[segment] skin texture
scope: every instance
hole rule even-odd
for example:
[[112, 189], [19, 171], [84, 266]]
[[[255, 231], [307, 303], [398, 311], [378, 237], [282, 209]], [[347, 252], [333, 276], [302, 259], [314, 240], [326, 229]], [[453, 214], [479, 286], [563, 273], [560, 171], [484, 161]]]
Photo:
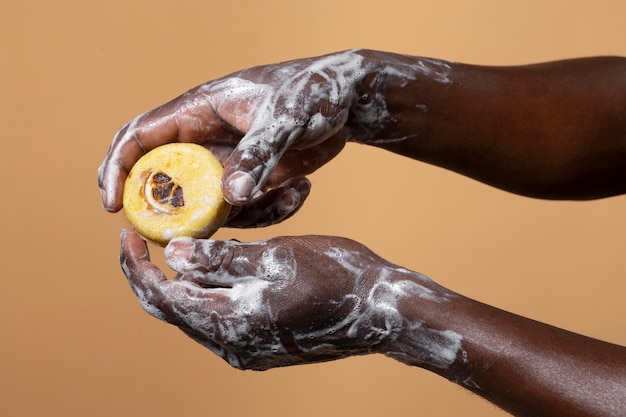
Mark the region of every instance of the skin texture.
[[[360, 50], [248, 69], [198, 87], [164, 105], [136, 118], [117, 133], [98, 173], [104, 208], [112, 212], [121, 209], [121, 185], [129, 169], [144, 151], [169, 142], [197, 142], [213, 150], [225, 166], [222, 188], [227, 199], [237, 207], [227, 226], [252, 227], [280, 222], [297, 211], [311, 188], [306, 176], [333, 158], [348, 141], [374, 146], [464, 174], [507, 191], [547, 199], [593, 199], [626, 193], [626, 59], [614, 57], [579, 59], [516, 67], [482, 67], [374, 51]], [[536, 322], [477, 302], [443, 288], [425, 276], [390, 263], [354, 241], [326, 236], [281, 237], [253, 243], [174, 239], [165, 250], [167, 262], [178, 274], [170, 280], [151, 262], [145, 242], [131, 229], [122, 233], [121, 259], [124, 272], [142, 307], [152, 315], [174, 325], [239, 369], [261, 369], [339, 359], [347, 356], [380, 353], [413, 366], [426, 368], [472, 391], [517, 416], [626, 416], [626, 349]]]
[[[381, 347], [396, 339], [407, 323], [397, 310], [400, 301], [414, 296], [423, 299], [424, 306], [447, 300], [452, 294], [427, 278], [387, 262], [356, 242], [344, 238], [315, 236], [297, 237], [281, 237], [259, 242], [248, 243], [179, 238], [166, 248], [167, 263], [178, 273], [173, 280], [168, 280], [162, 272], [149, 262], [146, 246], [133, 229], [123, 231], [122, 265], [131, 285], [146, 310], [156, 317], [178, 326], [186, 333], [237, 368], [263, 370], [276, 367], [330, 360], [382, 351]], [[444, 367], [454, 361], [459, 345], [458, 337], [418, 326], [415, 331], [431, 348], [419, 355], [441, 355], [441, 347], [449, 340], [449, 353], [440, 359]], [[324, 270], [320, 271], [318, 265], [324, 261]]]

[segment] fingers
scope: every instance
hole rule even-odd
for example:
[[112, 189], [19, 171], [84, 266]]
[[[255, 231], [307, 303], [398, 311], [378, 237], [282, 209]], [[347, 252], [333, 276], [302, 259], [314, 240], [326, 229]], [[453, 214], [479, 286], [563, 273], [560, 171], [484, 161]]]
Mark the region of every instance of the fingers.
[[250, 202], [254, 194], [260, 190], [278, 163], [278, 161], [297, 135], [298, 129], [292, 129], [287, 137], [277, 132], [273, 124], [272, 127], [268, 127], [265, 132], [249, 132], [239, 143], [226, 162], [223, 175], [223, 190], [224, 196], [228, 202], [234, 205], [244, 205]]
[[256, 193], [266, 185], [273, 186], [293, 177], [307, 175], [315, 171], [320, 167], [338, 155], [350, 138], [350, 132], [346, 129], [330, 128], [322, 131], [318, 131], [314, 141], [306, 146], [290, 150], [291, 144], [305, 134], [311, 134], [300, 123], [296, 118], [284, 118], [289, 121], [281, 123], [280, 118], [269, 120], [267, 129], [251, 131], [243, 138], [225, 162], [223, 177], [223, 192], [227, 201], [236, 206], [248, 204]]
[[156, 299], [161, 295], [160, 285], [168, 280], [155, 264], [151, 263], [146, 243], [143, 240], [134, 229], [124, 229], [121, 235], [121, 244], [120, 259], [121, 265], [131, 287], [143, 309], [153, 316], [162, 320], [166, 320], [166, 313], [157, 307], [158, 303]]
[[181, 327], [189, 327], [190, 313], [202, 314], [213, 311], [228, 311], [232, 299], [225, 294], [208, 290], [189, 281], [168, 280], [161, 270], [150, 262], [148, 250], [145, 242], [134, 229], [127, 229], [122, 232], [122, 244], [120, 258], [123, 270], [134, 293], [143, 309], [156, 318]]
[[[124, 180], [135, 162], [146, 152], [158, 146], [177, 141], [201, 143], [217, 153], [224, 166], [222, 186], [225, 199], [235, 207], [249, 204], [268, 181], [273, 185], [292, 177], [311, 173], [338, 154], [347, 140], [347, 133], [337, 134], [347, 117], [346, 106], [331, 106], [326, 99], [312, 99], [307, 92], [313, 82], [306, 77], [303, 81], [297, 81], [299, 92], [283, 91], [285, 87], [276, 87], [276, 94], [270, 94], [265, 84], [231, 78], [206, 84], [188, 92], [176, 99], [140, 116], [122, 128], [115, 136], [112, 144], [98, 171], [98, 178], [104, 209], [113, 212], [121, 210]], [[291, 149], [276, 175], [272, 176], [283, 156], [297, 140], [297, 150]]]
[[310, 192], [311, 184], [309, 180], [303, 177], [299, 177], [290, 179], [278, 187], [260, 195], [245, 206], [240, 206], [233, 216], [230, 217], [224, 226], [235, 228], [243, 228], [264, 227], [279, 223], [293, 216], [303, 205]]
[[158, 120], [148, 113], [135, 119], [118, 131], [114, 138], [113, 142], [98, 171], [98, 181], [102, 195], [103, 209], [114, 213], [122, 208], [122, 200], [123, 186], [127, 175], [134, 164], [143, 154], [159, 145], [175, 141], [178, 136], [178, 128], [173, 117]]
[[259, 257], [254, 244], [248, 244], [235, 241], [203, 240], [187, 238], [178, 238], [171, 240], [164, 252], [165, 259], [170, 268], [179, 273], [179, 279], [192, 282], [204, 288], [229, 288], [236, 284], [256, 279], [256, 265], [254, 260]]
[[143, 154], [161, 145], [174, 142], [191, 142], [202, 143], [209, 135], [219, 133], [222, 128], [216, 118], [211, 107], [202, 94], [193, 90], [176, 99], [144, 114], [139, 116], [119, 130], [114, 137], [113, 141], [98, 171], [98, 181], [102, 196], [103, 209], [112, 212], [120, 211], [122, 205], [123, 186], [127, 175], [132, 167]]
[[232, 240], [226, 241], [181, 238], [171, 240], [165, 250], [165, 260], [172, 269], [179, 273], [178, 278], [184, 281], [189, 281], [200, 287], [210, 290], [232, 288], [232, 292], [226, 290], [222, 293], [234, 297], [241, 297], [244, 289], [264, 288], [270, 285], [281, 285], [293, 280], [297, 271], [294, 246], [284, 241], [289, 238], [278, 237], [262, 241], [245, 243]]
[[350, 139], [350, 132], [346, 129], [342, 129], [334, 135], [326, 140], [312, 147], [301, 149], [291, 149], [285, 152], [282, 157], [279, 164], [273, 172], [267, 183], [268, 186], [272, 187], [276, 186], [293, 177], [309, 175], [338, 155], [345, 146], [346, 142]]

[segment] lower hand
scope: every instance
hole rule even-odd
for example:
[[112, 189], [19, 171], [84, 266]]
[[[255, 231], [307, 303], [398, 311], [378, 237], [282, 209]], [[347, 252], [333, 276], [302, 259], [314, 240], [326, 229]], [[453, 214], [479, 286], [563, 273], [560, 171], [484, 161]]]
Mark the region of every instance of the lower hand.
[[344, 238], [319, 236], [279, 237], [259, 242], [243, 243], [232, 241], [197, 240], [185, 238], [173, 240], [165, 250], [166, 261], [178, 274], [172, 279], [167, 279], [164, 273], [150, 262], [146, 244], [133, 229], [127, 229], [122, 236], [121, 262], [132, 289], [145, 310], [153, 316], [172, 324], [237, 368], [262, 370], [275, 367], [332, 360], [354, 355], [387, 352], [406, 327], [406, 321], [398, 311], [398, 303], [423, 293], [429, 295], [421, 300], [426, 303], [437, 285], [421, 275], [400, 268], [384, 260], [359, 243]]

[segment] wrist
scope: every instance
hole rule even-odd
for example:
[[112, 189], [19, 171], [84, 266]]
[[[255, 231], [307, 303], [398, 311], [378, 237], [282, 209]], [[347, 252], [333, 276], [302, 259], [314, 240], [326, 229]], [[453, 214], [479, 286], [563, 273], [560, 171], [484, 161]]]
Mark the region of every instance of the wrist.
[[381, 128], [387, 124], [390, 116], [388, 111], [383, 83], [385, 66], [387, 53], [373, 50], [359, 50], [354, 52], [362, 58], [362, 73], [355, 84], [355, 98], [350, 109], [350, 115], [347, 124], [352, 130], [351, 142], [366, 144], [376, 139]]
[[361, 50], [356, 53], [363, 57], [363, 74], [355, 85], [356, 98], [351, 108], [348, 124], [354, 130], [352, 142], [383, 147], [392, 147], [403, 146], [402, 143], [422, 135], [433, 127], [433, 121], [438, 119], [432, 117], [434, 103], [443, 101], [451, 84], [452, 64], [441, 60], [368, 50]]
[[387, 339], [379, 347], [378, 352], [406, 364], [432, 370], [441, 373], [453, 366], [458, 360], [463, 358], [462, 336], [445, 325], [450, 313], [451, 304], [460, 296], [437, 284], [425, 276], [415, 272], [397, 268], [393, 270], [394, 275], [384, 284], [372, 291], [372, 298], [376, 300], [374, 304], [386, 321], [392, 324], [392, 328]]

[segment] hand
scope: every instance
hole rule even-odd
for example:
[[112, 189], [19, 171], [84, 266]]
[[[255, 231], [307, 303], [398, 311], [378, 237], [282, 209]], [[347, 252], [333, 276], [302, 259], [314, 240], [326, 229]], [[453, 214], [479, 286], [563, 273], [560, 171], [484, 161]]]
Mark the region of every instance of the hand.
[[[434, 338], [421, 322], [411, 324], [399, 314], [398, 305], [406, 300], [419, 300], [417, 305], [425, 306], [433, 302], [440, 290], [432, 281], [418, 274], [397, 267], [382, 259], [360, 244], [343, 238], [315, 236], [299, 237], [280, 237], [253, 243], [225, 241], [174, 239], [165, 250], [167, 263], [178, 273], [171, 281], [150, 261], [146, 245], [133, 229], [123, 232], [121, 256], [122, 266], [132, 288], [144, 309], [153, 316], [177, 326], [190, 336], [237, 368], [262, 370], [274, 367], [331, 360], [353, 355], [384, 352], [403, 360], [405, 356], [431, 358], [437, 355], [406, 349], [407, 341], [422, 340], [417, 345], [424, 351], [442, 341], [441, 335], [434, 335], [436, 343], [427, 341]], [[395, 340], [404, 339], [402, 355], [393, 354]]]
[[[194, 142], [207, 146], [224, 164], [223, 189], [226, 199], [236, 206], [243, 206], [255, 201], [256, 212], [272, 213], [282, 208], [283, 214], [273, 216], [280, 220], [297, 209], [309, 192], [303, 177], [313, 172], [339, 153], [352, 134], [345, 127], [351, 107], [357, 98], [356, 85], [364, 74], [364, 58], [356, 52], [345, 52], [327, 56], [247, 69], [218, 80], [206, 83], [163, 105], [138, 117], [119, 130], [99, 170], [99, 181], [105, 210], [118, 211], [121, 207], [121, 199], [125, 177], [135, 162], [146, 152], [158, 146], [172, 142]], [[243, 221], [232, 221], [234, 225], [255, 225], [263, 220], [253, 216]], [[261, 201], [257, 198], [270, 188], [276, 188], [273, 196]], [[281, 198], [287, 203], [280, 205]], [[246, 217], [243, 207], [241, 216]]]

